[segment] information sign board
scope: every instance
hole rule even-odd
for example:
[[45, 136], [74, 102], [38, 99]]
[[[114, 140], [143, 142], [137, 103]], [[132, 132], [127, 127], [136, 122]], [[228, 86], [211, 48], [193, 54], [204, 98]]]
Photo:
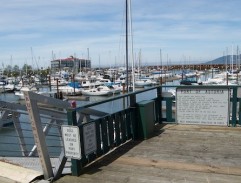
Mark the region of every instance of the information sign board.
[[227, 126], [229, 118], [229, 89], [224, 88], [224, 89], [211, 88], [207, 89], [185, 88], [177, 88], [176, 95], [176, 119], [177, 123], [184, 124], [192, 124], [215, 125], [223, 125]]
[[96, 126], [94, 122], [93, 123], [89, 123], [83, 126], [83, 130], [84, 144], [85, 155], [87, 155], [97, 150], [96, 133]]
[[63, 140], [64, 144], [65, 156], [69, 158], [76, 159], [81, 159], [81, 149], [80, 140], [79, 127], [75, 126], [62, 125], [61, 127]]

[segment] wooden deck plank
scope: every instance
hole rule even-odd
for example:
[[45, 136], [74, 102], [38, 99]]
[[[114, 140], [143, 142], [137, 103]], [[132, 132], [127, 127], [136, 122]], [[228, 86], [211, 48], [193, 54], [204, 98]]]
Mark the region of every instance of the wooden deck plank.
[[[111, 175], [119, 178], [120, 175], [126, 177], [132, 178], [138, 180], [147, 180], [147, 182], [156, 182], [154, 181], [163, 182], [161, 181], [176, 182], [177, 180], [181, 181], [180, 180], [188, 182], [192, 181], [193, 182], [207, 182], [208, 179], [211, 183], [212, 182], [216, 180], [219, 180], [219, 182], [229, 182], [230, 180], [234, 180], [234, 182], [240, 182], [240, 177], [238, 176], [229, 175], [212, 173], [198, 172], [187, 171], [183, 170], [171, 169], [156, 167], [144, 166], [125, 164], [113, 162], [113, 163], [107, 166], [103, 166], [98, 172], [94, 174], [94, 177], [98, 178], [100, 176], [104, 177], [108, 177], [108, 175]], [[93, 178], [93, 174], [85, 174], [80, 177], [86, 177]], [[105, 178], [108, 179], [110, 178]]]
[[241, 182], [241, 128], [205, 126], [183, 125], [163, 125], [156, 128], [154, 137], [141, 142], [133, 141], [128, 143], [102, 159], [95, 163], [85, 169], [80, 177], [66, 176], [57, 181], [58, 183], [69, 182], [117, 182], [128, 182], [132, 183], [141, 182], [179, 182], [188, 183], [193, 182], [197, 183], [201, 182], [214, 183], [237, 183]]

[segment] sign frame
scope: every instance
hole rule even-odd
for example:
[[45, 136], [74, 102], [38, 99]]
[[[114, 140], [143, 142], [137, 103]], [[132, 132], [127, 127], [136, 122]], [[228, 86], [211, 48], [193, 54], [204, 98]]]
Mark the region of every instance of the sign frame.
[[[96, 151], [97, 151], [97, 146], [96, 129], [96, 124], [95, 122], [91, 122], [91, 123], [84, 124], [83, 127], [83, 135], [84, 145], [84, 149], [85, 155], [91, 154], [92, 153]], [[90, 131], [87, 131], [88, 130]]]
[[230, 108], [230, 89], [222, 87], [209, 87], [205, 88], [195, 87], [177, 87], [176, 90], [176, 123], [181, 124], [204, 125], [229, 126]]
[[76, 159], [80, 160], [82, 158], [81, 151], [80, 134], [79, 127], [77, 126], [66, 125], [62, 125], [61, 128], [63, 143], [64, 147], [64, 151], [65, 157], [69, 158]]

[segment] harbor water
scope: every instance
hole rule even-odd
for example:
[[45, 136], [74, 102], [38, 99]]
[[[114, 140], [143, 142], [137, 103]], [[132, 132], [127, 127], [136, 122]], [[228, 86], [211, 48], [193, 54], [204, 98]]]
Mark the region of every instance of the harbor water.
[[[13, 125], [9, 125], [0, 129], [0, 156], [2, 157], [6, 156], [13, 157], [22, 157], [22, 150], [20, 149], [18, 135]], [[61, 127], [60, 125], [56, 125], [50, 128], [49, 134], [51, 135], [46, 136], [46, 140], [49, 152], [51, 156], [56, 156], [59, 154], [61, 146], [62, 146], [60, 138], [59, 131]], [[28, 115], [22, 112], [19, 118], [21, 126], [23, 130], [24, 136], [24, 140], [26, 144], [26, 147], [29, 153], [31, 151], [34, 145], [34, 140], [32, 130], [29, 119]], [[120, 111], [125, 107], [122, 105], [127, 105], [127, 102], [123, 101], [123, 99], [117, 99], [106, 103], [100, 104], [92, 108], [99, 111], [107, 113], [114, 113]], [[2, 93], [0, 96], [0, 100], [9, 102], [18, 103], [25, 105], [25, 102], [22, 100], [18, 100], [18, 97], [15, 96], [14, 93]], [[88, 101], [76, 100], [77, 107], [79, 107], [102, 100], [107, 99], [109, 97], [102, 96], [91, 96]], [[150, 99], [155, 98], [155, 92], [151, 90], [145, 93], [145, 95], [141, 94], [137, 94], [137, 101], [146, 100]], [[42, 124], [43, 126], [48, 123], [46, 119], [41, 119]], [[67, 124], [67, 118], [63, 120], [63, 124]], [[114, 96], [109, 96], [110, 98]]]
[[[19, 146], [18, 137], [13, 125], [0, 129], [0, 156], [4, 157], [5, 156], [22, 156], [22, 152]], [[59, 130], [60, 126], [56, 125], [49, 130], [51, 135], [46, 137], [46, 140], [48, 144], [51, 156], [54, 156], [58, 154], [62, 145], [60, 139]], [[34, 140], [29, 120], [29, 116], [26, 114], [21, 114], [20, 117], [21, 124], [21, 128], [24, 129], [24, 136], [26, 144], [28, 151], [32, 149], [34, 144]], [[92, 108], [100, 111], [110, 113], [114, 113], [119, 111], [123, 109], [123, 105], [129, 105], [122, 99], [117, 99], [119, 100], [114, 100], [110, 102], [100, 104]], [[3, 101], [18, 103], [24, 104], [24, 101], [19, 101], [17, 97], [12, 93], [0, 93], [0, 100]], [[156, 98], [156, 90], [151, 90], [144, 93], [138, 94], [136, 99], [138, 103], [139, 102], [144, 100], [148, 100]], [[76, 100], [77, 106], [79, 107], [102, 100], [106, 99], [106, 96], [92, 96], [86, 101], [80, 100]], [[171, 85], [179, 85], [181, 80], [173, 80], [175, 81], [165, 83], [164, 85], [170, 86]], [[170, 89], [170, 87], [163, 87], [163, 91]], [[202, 76], [201, 78], [203, 81], [206, 76]], [[65, 123], [67, 124], [67, 119], [65, 119]], [[111, 97], [113, 96], [108, 96]], [[44, 121], [43, 124], [44, 126]]]

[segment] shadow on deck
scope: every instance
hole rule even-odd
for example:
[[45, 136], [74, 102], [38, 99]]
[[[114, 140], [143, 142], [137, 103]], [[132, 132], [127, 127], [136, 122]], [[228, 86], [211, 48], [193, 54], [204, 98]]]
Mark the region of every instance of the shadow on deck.
[[185, 183], [193, 182], [197, 183], [206, 182], [215, 182], [219, 183], [226, 182], [238, 183], [241, 182], [241, 132], [241, 128], [237, 128], [210, 126], [178, 125], [157, 125], [155, 131], [155, 136], [145, 141], [131, 141], [118, 148], [101, 159], [93, 163], [84, 169], [80, 177], [76, 177], [67, 175], [56, 181], [57, 183], [72, 182], [85, 182], [89, 183], [94, 182], [144, 182], [181, 182]]

